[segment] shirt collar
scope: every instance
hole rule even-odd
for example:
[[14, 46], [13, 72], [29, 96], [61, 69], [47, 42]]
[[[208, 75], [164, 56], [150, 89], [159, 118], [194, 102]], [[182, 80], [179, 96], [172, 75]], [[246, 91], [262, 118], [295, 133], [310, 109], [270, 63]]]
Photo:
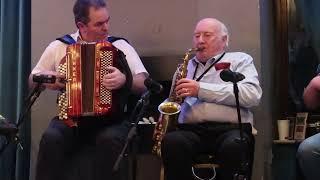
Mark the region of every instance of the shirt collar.
[[[78, 43], [89, 43], [85, 41], [84, 41], [81, 36], [79, 30], [80, 29], [78, 29], [75, 34], [75, 38]], [[108, 37], [109, 37], [109, 36], [108, 35]]]
[[[217, 54], [217, 55], [210, 58], [206, 63], [207, 65], [207, 63], [211, 64], [215, 62], [215, 61], [221, 57], [224, 52], [223, 52], [219, 54]], [[193, 63], [194, 63], [196, 64], [201, 63], [196, 57], [195, 55], [193, 59], [192, 58]]]
[[75, 38], [77, 41], [77, 42], [83, 39], [81, 38], [79, 30], [77, 30], [75, 34], [74, 33]]

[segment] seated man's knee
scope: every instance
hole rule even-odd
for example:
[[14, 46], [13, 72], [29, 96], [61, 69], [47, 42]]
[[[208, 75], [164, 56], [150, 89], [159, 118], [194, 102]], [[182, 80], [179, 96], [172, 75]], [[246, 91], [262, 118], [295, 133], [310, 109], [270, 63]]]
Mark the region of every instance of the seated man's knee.
[[124, 145], [125, 141], [125, 137], [115, 136], [113, 134], [107, 133], [100, 133], [96, 138], [96, 145], [101, 148], [107, 150], [111, 148], [113, 149], [117, 148], [118, 149], [122, 147]]
[[121, 148], [124, 144], [127, 138], [128, 133], [129, 129], [129, 126], [125, 124], [115, 124], [115, 125], [103, 127], [96, 135], [95, 138], [95, 142], [97, 146], [108, 148], [108, 149], [113, 148]]
[[174, 157], [176, 158], [180, 158], [193, 157], [191, 156], [195, 153], [194, 146], [194, 142], [189, 140], [191, 139], [187, 137], [182, 133], [178, 131], [174, 131], [176, 132], [171, 132], [165, 135], [162, 141], [161, 146], [161, 151], [163, 158], [170, 158]]
[[183, 138], [180, 134], [176, 132], [171, 132], [173, 133], [169, 133], [164, 136], [162, 142], [161, 148], [167, 150], [173, 149], [177, 149], [181, 148], [186, 145], [185, 144]]
[[305, 140], [299, 145], [299, 147], [297, 151], [297, 155], [298, 159], [301, 159], [306, 158], [310, 155], [311, 155], [314, 150], [316, 147], [312, 140], [312, 139], [309, 138]]
[[221, 161], [225, 162], [226, 163], [237, 164], [241, 163], [242, 160], [246, 159], [246, 160], [251, 162], [251, 160], [253, 157], [253, 150], [252, 146], [253, 146], [250, 141], [243, 142], [238, 138], [234, 137], [232, 138], [228, 138], [222, 143], [221, 144], [219, 148], [218, 146], [218, 156], [217, 158]]
[[47, 129], [43, 134], [40, 143], [40, 148], [46, 148], [50, 149], [58, 146], [62, 144], [64, 139], [61, 133], [58, 131], [54, 129]]

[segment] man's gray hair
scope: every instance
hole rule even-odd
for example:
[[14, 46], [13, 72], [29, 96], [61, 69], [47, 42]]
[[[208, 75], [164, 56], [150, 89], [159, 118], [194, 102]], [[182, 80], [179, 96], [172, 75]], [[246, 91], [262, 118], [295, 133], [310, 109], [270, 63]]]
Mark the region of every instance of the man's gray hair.
[[229, 32], [225, 24], [219, 21], [218, 21], [220, 24], [221, 35], [223, 36], [227, 36], [226, 45], [225, 43], [225, 48], [227, 48], [229, 44]]
[[100, 8], [105, 7], [107, 6], [105, 0], [77, 0], [74, 5], [73, 9], [74, 17], [76, 25], [77, 25], [77, 22], [82, 22], [85, 24], [87, 24], [90, 20], [88, 16], [89, 16], [89, 8], [91, 7]]

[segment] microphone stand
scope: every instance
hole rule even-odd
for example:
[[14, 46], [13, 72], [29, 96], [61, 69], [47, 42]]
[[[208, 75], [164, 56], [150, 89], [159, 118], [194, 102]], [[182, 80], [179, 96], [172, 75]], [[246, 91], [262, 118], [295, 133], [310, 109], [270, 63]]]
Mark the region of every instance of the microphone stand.
[[19, 118], [16, 124], [13, 124], [13, 125], [16, 130], [12, 133], [5, 134], [5, 135], [7, 139], [6, 143], [4, 144], [0, 150], [0, 157], [10, 143], [11, 142], [15, 143], [16, 144], [23, 150], [23, 146], [22, 145], [20, 139], [18, 135], [20, 125], [24, 122], [24, 119], [30, 110], [31, 107], [34, 103], [37, 98], [38, 98], [42, 91], [43, 90], [41, 86], [42, 85], [41, 83], [37, 83], [35, 87], [25, 100], [24, 103], [26, 105], [22, 112], [20, 113]]
[[[240, 138], [235, 140], [236, 142], [240, 143], [241, 147], [244, 147], [245, 144], [247, 144], [247, 142], [246, 138], [243, 137], [243, 130], [240, 111], [239, 95], [239, 91], [236, 79], [233, 82], [233, 89], [236, 101], [237, 114], [238, 120], [238, 124], [240, 136]], [[248, 176], [247, 173], [249, 164], [248, 163], [246, 157], [247, 159], [246, 151], [244, 150], [242, 150], [242, 160], [239, 171], [238, 173], [234, 174], [233, 180], [248, 180]]]
[[[118, 171], [120, 163], [123, 158], [129, 143], [135, 136], [137, 131], [137, 126], [140, 120], [144, 114], [146, 109], [150, 103], [149, 98], [152, 92], [148, 91], [142, 95], [140, 99], [136, 104], [134, 109], [131, 114], [130, 118], [130, 122], [134, 122], [132, 126], [129, 131], [127, 137], [125, 144], [114, 165], [113, 167], [113, 171], [114, 173]], [[141, 106], [142, 104], [142, 106], [136, 118], [137, 108]], [[136, 117], [135, 122], [134, 120], [135, 116]]]

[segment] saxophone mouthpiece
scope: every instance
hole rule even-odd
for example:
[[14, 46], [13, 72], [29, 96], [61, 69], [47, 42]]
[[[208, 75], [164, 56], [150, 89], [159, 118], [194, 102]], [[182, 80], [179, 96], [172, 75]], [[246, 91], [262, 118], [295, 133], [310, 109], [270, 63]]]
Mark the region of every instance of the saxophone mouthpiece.
[[203, 47], [197, 47], [189, 49], [188, 48], [188, 53], [197, 52], [197, 51], [201, 51], [205, 48]]
[[195, 51], [200, 51], [204, 50], [204, 47], [199, 47], [195, 48]]

